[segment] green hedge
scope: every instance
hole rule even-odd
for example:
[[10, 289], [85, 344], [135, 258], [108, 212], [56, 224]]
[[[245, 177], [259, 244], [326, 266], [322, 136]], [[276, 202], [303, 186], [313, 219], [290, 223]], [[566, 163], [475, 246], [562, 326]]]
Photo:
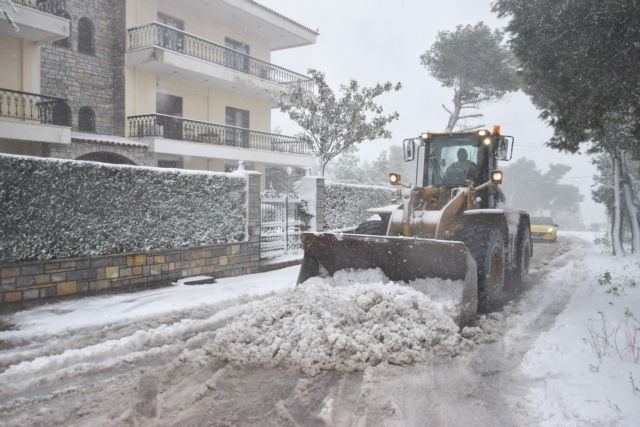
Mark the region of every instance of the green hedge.
[[325, 221], [327, 229], [337, 229], [357, 226], [371, 216], [366, 210], [370, 208], [385, 206], [391, 204], [395, 199], [399, 199], [398, 194], [398, 190], [390, 187], [372, 186], [345, 184], [326, 182], [325, 187]]
[[0, 262], [7, 262], [108, 254], [180, 247], [193, 247], [245, 240], [247, 219], [247, 180], [242, 175], [174, 170], [20, 156], [0, 155]]

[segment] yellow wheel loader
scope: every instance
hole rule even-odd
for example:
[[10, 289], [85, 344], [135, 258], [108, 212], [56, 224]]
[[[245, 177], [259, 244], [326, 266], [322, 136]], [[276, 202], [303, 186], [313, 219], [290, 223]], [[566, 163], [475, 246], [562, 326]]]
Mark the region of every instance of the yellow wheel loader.
[[393, 173], [389, 175], [390, 184], [402, 187], [402, 203], [368, 210], [375, 218], [361, 224], [351, 233], [320, 232], [303, 234], [304, 257], [298, 279], [298, 285], [313, 276], [333, 275], [338, 270], [379, 268], [390, 280], [409, 282], [417, 279], [436, 278], [463, 282], [462, 290], [460, 294], [458, 324], [462, 326], [468, 324], [478, 311], [487, 312], [501, 305], [510, 292], [516, 291], [524, 285], [532, 252], [529, 216], [527, 212], [510, 210], [503, 207], [504, 197], [499, 187], [503, 174], [498, 168], [498, 162], [512, 159], [514, 137], [501, 135], [499, 126], [495, 126], [492, 132], [485, 130], [461, 133], [422, 133], [419, 137], [403, 140], [405, 162], [416, 160], [416, 186], [403, 183], [399, 174]]

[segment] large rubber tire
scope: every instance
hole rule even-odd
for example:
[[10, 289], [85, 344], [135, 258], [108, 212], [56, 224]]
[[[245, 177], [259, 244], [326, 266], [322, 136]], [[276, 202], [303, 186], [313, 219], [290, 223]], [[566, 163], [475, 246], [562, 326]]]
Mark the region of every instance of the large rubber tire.
[[510, 285], [510, 290], [514, 293], [520, 292], [526, 287], [529, 270], [529, 266], [531, 255], [532, 255], [530, 234], [528, 230], [522, 229], [518, 236], [518, 240], [516, 243], [516, 258]]
[[377, 235], [386, 235], [386, 231], [387, 225], [381, 220], [370, 220], [362, 223], [358, 226], [354, 232], [354, 234]]
[[499, 227], [493, 224], [473, 223], [466, 224], [461, 233], [460, 238], [466, 245], [477, 264], [478, 286], [478, 311], [483, 312], [489, 312], [501, 306], [505, 299], [505, 252], [503, 235]]

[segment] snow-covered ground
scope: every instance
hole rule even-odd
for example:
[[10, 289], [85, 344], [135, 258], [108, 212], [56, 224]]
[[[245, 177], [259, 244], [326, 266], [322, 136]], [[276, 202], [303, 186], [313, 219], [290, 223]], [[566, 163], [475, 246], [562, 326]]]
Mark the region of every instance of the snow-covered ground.
[[[528, 396], [529, 404], [540, 413], [539, 424], [559, 426], [606, 425], [640, 426], [640, 256], [612, 257], [607, 249], [589, 244], [581, 250], [580, 257], [552, 271], [547, 280], [557, 286], [569, 286], [574, 289], [567, 305], [558, 315], [552, 328], [539, 336], [524, 358], [521, 370], [531, 381]], [[565, 233], [593, 242], [594, 233]], [[517, 335], [517, 329], [510, 334]]]
[[535, 244], [529, 288], [500, 312], [478, 318], [477, 326], [459, 332], [452, 320], [452, 303], [432, 300], [415, 290], [430, 286], [452, 286], [456, 283], [414, 283], [413, 287], [390, 283], [376, 271], [342, 273], [331, 279], [314, 279], [293, 291], [298, 268], [226, 279], [210, 285], [184, 285], [121, 295], [98, 296], [44, 305], [0, 318], [14, 327], [0, 332], [0, 425], [426, 425], [640, 425], [640, 366], [636, 358], [640, 308], [640, 258], [614, 259], [591, 243], [595, 235], [562, 234], [557, 244]]
[[254, 298], [271, 293], [294, 288], [299, 267], [295, 266], [264, 273], [220, 279], [212, 285], [188, 285], [180, 284], [162, 288], [122, 294], [97, 296], [43, 305], [4, 317], [4, 322], [16, 325], [16, 330], [0, 331], [0, 340], [28, 339], [35, 336], [54, 335], [66, 331], [94, 326], [101, 326], [179, 311], [224, 302], [228, 303], [239, 297]]

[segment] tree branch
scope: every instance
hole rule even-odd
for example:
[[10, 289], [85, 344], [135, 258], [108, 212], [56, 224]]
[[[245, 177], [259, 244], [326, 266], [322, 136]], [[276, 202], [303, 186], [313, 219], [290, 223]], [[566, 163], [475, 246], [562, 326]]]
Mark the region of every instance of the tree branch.
[[459, 116], [458, 118], [459, 120], [469, 118], [481, 117], [484, 115], [481, 113], [477, 113], [479, 114], [472, 114], [464, 116]]
[[451, 115], [453, 113], [443, 104], [441, 104], [444, 110]]
[[485, 124], [481, 124], [476, 126], [465, 128], [458, 130], [458, 132], [465, 132], [472, 131], [485, 127]]

